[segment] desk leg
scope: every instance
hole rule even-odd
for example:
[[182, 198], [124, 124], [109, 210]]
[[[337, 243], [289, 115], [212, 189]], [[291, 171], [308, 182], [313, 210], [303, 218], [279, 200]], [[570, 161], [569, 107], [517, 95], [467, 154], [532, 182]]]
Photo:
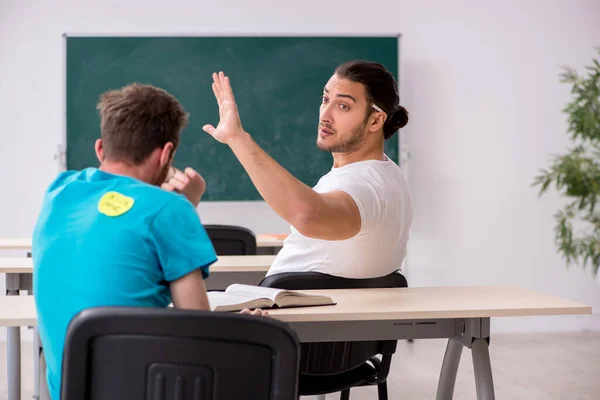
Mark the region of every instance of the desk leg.
[[444, 357], [439, 379], [436, 400], [452, 400], [458, 369], [460, 362], [463, 346], [462, 344], [453, 339], [449, 339]]
[[40, 376], [45, 376], [41, 370], [40, 372], [40, 342], [38, 334], [37, 324], [34, 328], [33, 336], [34, 334], [33, 343], [33, 353], [34, 361], [33, 359], [34, 367], [34, 383], [33, 381], [34, 388], [34, 392], [32, 397], [37, 400], [41, 399], [40, 398]]
[[483, 338], [478, 338], [473, 340], [471, 347], [473, 362], [473, 366], [475, 375], [476, 391], [478, 400], [495, 400], [493, 381], [488, 344], [487, 340]]
[[[43, 371], [40, 371], [40, 355], [41, 349], [40, 342], [38, 334], [38, 325], [34, 326], [33, 339], [33, 354], [34, 376], [34, 380], [33, 382], [34, 388], [32, 397], [37, 400], [41, 399], [40, 398], [40, 373]], [[27, 290], [29, 295], [33, 295], [33, 288], [32, 286], [33, 282], [31, 274], [25, 275], [21, 274], [21, 279], [25, 278], [24, 289]], [[32, 257], [32, 253], [28, 252], [26, 257], [31, 258]], [[45, 376], [45, 372], [41, 376]]]
[[477, 400], [495, 400], [492, 372], [488, 346], [490, 335], [490, 318], [474, 318], [463, 320], [463, 326], [462, 335], [449, 339], [441, 370], [436, 400], [451, 400], [452, 398], [463, 346], [471, 349], [476, 386]]
[[[21, 400], [21, 350], [20, 327], [7, 327], [7, 372], [8, 400]], [[7, 296], [12, 295], [19, 295], [19, 291], [7, 290]]]

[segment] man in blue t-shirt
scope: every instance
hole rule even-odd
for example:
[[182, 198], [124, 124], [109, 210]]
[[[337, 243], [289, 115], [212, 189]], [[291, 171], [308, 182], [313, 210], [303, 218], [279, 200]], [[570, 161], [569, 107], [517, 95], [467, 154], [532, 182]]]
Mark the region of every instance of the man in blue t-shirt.
[[[179, 141], [180, 133], [187, 123], [188, 115], [176, 99], [163, 90], [151, 86], [134, 84], [102, 95], [98, 105], [101, 121], [101, 138], [94, 145], [101, 167], [61, 173], [48, 187], [33, 235], [34, 293], [38, 316], [39, 333], [47, 366], [47, 379], [49, 394], [52, 400], [60, 399], [62, 359], [66, 331], [72, 318], [83, 309], [100, 306], [167, 307], [171, 302], [178, 308], [209, 310], [209, 305], [204, 280], [209, 274], [209, 266], [217, 260], [215, 251], [195, 209], [205, 189], [205, 182], [199, 174], [188, 167], [185, 171], [173, 170], [171, 163]], [[255, 315], [266, 314], [257, 309]]]

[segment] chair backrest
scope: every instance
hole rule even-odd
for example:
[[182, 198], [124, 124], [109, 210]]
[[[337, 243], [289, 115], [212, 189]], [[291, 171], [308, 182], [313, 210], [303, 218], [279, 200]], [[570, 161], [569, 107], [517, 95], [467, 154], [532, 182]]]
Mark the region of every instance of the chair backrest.
[[[362, 364], [370, 358], [378, 354], [393, 354], [396, 349], [397, 341], [362, 341], [354, 342], [303, 343], [301, 349], [300, 372], [306, 374], [318, 375], [323, 374], [334, 374], [344, 372], [354, 368]], [[395, 272], [386, 276], [369, 279], [357, 279], [343, 278], [315, 272], [291, 272], [271, 275], [265, 278], [260, 284], [261, 286], [292, 290], [337, 289], [380, 288], [407, 287], [407, 281], [401, 273]]]
[[124, 400], [136, 399], [159, 400], [183, 400], [258, 399], [297, 400], [300, 341], [288, 325], [267, 317], [185, 310], [133, 307], [102, 307], [85, 310], [73, 317], [67, 332], [63, 362], [62, 400]]
[[228, 225], [203, 225], [218, 255], [255, 255], [257, 252], [256, 237], [252, 231], [244, 227]]
[[407, 280], [401, 273], [395, 272], [386, 276], [368, 279], [356, 279], [337, 277], [325, 274], [314, 272], [289, 272], [276, 274], [264, 278], [260, 284], [262, 286], [291, 290], [335, 289], [381, 288], [407, 287]]

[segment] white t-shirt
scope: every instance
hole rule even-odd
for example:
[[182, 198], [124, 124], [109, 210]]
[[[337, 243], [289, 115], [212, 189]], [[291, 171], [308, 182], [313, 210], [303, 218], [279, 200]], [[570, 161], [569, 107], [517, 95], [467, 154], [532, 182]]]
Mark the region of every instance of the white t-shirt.
[[412, 205], [405, 176], [399, 166], [387, 157], [385, 161], [370, 160], [352, 163], [332, 170], [321, 178], [313, 190], [319, 193], [324, 193], [339, 190], [346, 192], [355, 200], [361, 216], [361, 229], [357, 235], [349, 239], [337, 241], [331, 241], [309, 238], [302, 235], [292, 226], [290, 235], [285, 241], [267, 275], [286, 272], [318, 272], [348, 278], [372, 278], [387, 275], [399, 269], [406, 255], [406, 247], [413, 216]]

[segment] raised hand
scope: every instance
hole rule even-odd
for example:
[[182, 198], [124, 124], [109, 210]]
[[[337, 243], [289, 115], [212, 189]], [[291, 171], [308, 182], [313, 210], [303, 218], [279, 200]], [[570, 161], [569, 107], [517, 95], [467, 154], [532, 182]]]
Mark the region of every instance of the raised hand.
[[241, 123], [236, 103], [229, 79], [223, 72], [213, 73], [213, 81], [212, 88], [219, 107], [219, 115], [220, 119], [216, 128], [209, 124], [203, 126], [203, 130], [208, 133], [221, 143], [228, 144], [237, 137], [241, 136], [245, 133]]

